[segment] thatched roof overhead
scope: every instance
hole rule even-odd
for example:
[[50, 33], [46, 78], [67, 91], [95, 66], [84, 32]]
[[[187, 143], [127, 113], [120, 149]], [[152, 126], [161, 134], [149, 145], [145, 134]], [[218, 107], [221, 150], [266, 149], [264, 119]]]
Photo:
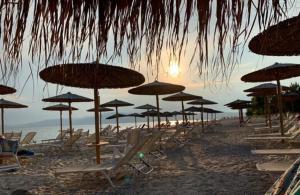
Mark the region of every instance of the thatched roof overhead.
[[42, 99], [42, 101], [49, 102], [89, 102], [93, 101], [92, 99], [81, 96], [76, 94], [72, 94], [71, 92], [67, 92], [67, 93], [51, 97]]
[[[254, 87], [244, 90], [244, 92], [255, 92], [268, 94], [272, 94], [276, 93], [277, 89], [277, 84], [269, 83], [265, 83], [258, 85]], [[289, 87], [285, 86], [281, 86], [282, 90], [285, 91], [289, 89]]]
[[27, 108], [28, 106], [14, 102], [9, 101], [4, 99], [0, 99], [0, 108]]
[[273, 81], [286, 79], [300, 76], [300, 64], [282, 63], [276, 63], [272, 65], [247, 74], [241, 77], [241, 80], [245, 82], [260, 82]]
[[[70, 107], [68, 105], [60, 104], [56, 104], [58, 105], [54, 105], [43, 108], [43, 110], [52, 111], [69, 111]], [[78, 108], [72, 107], [71, 106], [71, 110], [78, 110]]]
[[178, 92], [180, 93], [177, 93], [173, 95], [166, 97], [162, 98], [163, 100], [168, 101], [188, 101], [193, 100], [201, 97], [199, 96], [198, 96], [182, 92]]
[[133, 104], [120, 100], [116, 99], [114, 100], [113, 100], [109, 102], [107, 102], [101, 105], [101, 106], [106, 107], [120, 107], [129, 106], [133, 106]]
[[[233, 67], [239, 52], [238, 45], [244, 45], [240, 41], [247, 40], [254, 24], [259, 24], [259, 28], [263, 29], [277, 21], [287, 12], [287, 1], [243, 0], [222, 1], [218, 0], [192, 0], [188, 1], [178, 0], [151, 0], [147, 1], [135, 0], [106, 1], [92, 0], [78, 0], [74, 1], [68, 0], [61, 1], [49, 0], [1, 0], [0, 5], [0, 36], [2, 73], [7, 74], [18, 71], [18, 65], [21, 61], [24, 50], [23, 44], [24, 40], [29, 41], [29, 51], [25, 51], [35, 60], [45, 59], [45, 63], [39, 63], [43, 68], [49, 59], [74, 61], [81, 57], [91, 58], [95, 53], [99, 59], [107, 54], [109, 43], [113, 46], [112, 57], [121, 56], [122, 51], [126, 51], [132, 66], [138, 64], [141, 54], [146, 54], [147, 65], [159, 65], [162, 48], [166, 48], [172, 55], [176, 55], [178, 59], [185, 54], [186, 44], [191, 30], [196, 36], [194, 43], [194, 53], [193, 57], [197, 60], [201, 75], [202, 69], [209, 67], [215, 74], [229, 72], [228, 65]], [[210, 56], [214, 56], [214, 64], [209, 64]], [[215, 48], [213, 53], [208, 49], [212, 44]], [[214, 42], [208, 39], [209, 34], [214, 37]], [[228, 56], [224, 51], [229, 48]], [[82, 49], [87, 45], [88, 49]]]
[[0, 95], [4, 95], [14, 93], [16, 92], [16, 89], [13, 88], [5, 85], [1, 85], [0, 83]]
[[280, 56], [287, 56], [300, 55], [300, 14], [299, 16], [288, 19], [268, 28], [264, 31], [253, 38], [249, 43], [249, 48], [252, 52], [263, 55]]

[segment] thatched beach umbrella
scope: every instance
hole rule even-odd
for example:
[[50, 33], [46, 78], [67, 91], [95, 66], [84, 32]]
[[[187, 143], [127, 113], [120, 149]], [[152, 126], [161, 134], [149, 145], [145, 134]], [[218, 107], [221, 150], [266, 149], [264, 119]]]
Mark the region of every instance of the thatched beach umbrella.
[[[140, 109], [147, 110], [148, 111], [153, 109], [157, 109], [155, 106], [147, 104], [140, 106], [134, 108], [136, 109]], [[147, 127], [148, 131], [150, 127], [149, 120], [149, 116], [147, 116]]]
[[265, 55], [278, 56], [292, 56], [300, 54], [300, 15], [283, 21], [275, 25], [271, 26], [251, 39], [249, 43], [249, 49], [253, 52], [257, 54]]
[[178, 111], [173, 111], [172, 113], [176, 120], [177, 120], [177, 115], [180, 115], [182, 113]]
[[[157, 114], [157, 110], [150, 110], [148, 111], [140, 113], [145, 116], [151, 116], [152, 117], [153, 127], [154, 129], [154, 117], [156, 116], [157, 118], [158, 112]], [[160, 113], [159, 111], [159, 115], [162, 115], [161, 111]]]
[[[184, 110], [186, 111], [194, 113], [195, 112], [201, 112], [202, 109], [194, 106], [192, 106]], [[194, 114], [193, 116], [193, 125], [194, 123]]]
[[131, 113], [133, 114], [129, 114], [126, 116], [133, 117], [134, 117], [135, 121], [135, 128], [137, 128], [137, 117], [142, 118], [144, 118], [144, 115], [136, 113]]
[[70, 136], [71, 138], [73, 133], [72, 122], [72, 110], [71, 103], [74, 102], [89, 102], [93, 101], [92, 99], [84, 97], [79, 95], [73, 94], [70, 92], [67, 93], [55, 96], [49, 98], [45, 98], [41, 101], [48, 102], [64, 102], [68, 103], [69, 111], [69, 124], [70, 132]]
[[202, 110], [201, 113], [201, 119], [202, 131], [204, 131], [204, 127], [203, 114], [204, 110], [203, 112], [203, 105], [208, 105], [217, 104], [217, 103], [203, 98], [199, 98], [199, 99], [189, 102], [186, 104], [197, 105], [201, 105]]
[[134, 86], [142, 84], [145, 80], [144, 76], [136, 71], [116, 66], [101, 64], [97, 62], [91, 62], [93, 63], [88, 63], [66, 64], [56, 65], [49, 67], [45, 69], [40, 72], [40, 77], [44, 80], [48, 82], [70, 86], [84, 88], [88, 88], [93, 89], [94, 93], [95, 122], [96, 144], [95, 142], [96, 154], [96, 161], [98, 165], [100, 162], [100, 144], [99, 135], [100, 137], [99, 128], [99, 111], [98, 111], [100, 102], [99, 98], [98, 89], [107, 88], [125, 88]]
[[168, 101], [180, 101], [181, 103], [182, 111], [182, 115], [183, 123], [185, 122], [184, 113], [184, 101], [187, 101], [194, 100], [202, 97], [198, 96], [182, 92], [179, 92], [179, 93], [163, 98], [163, 100]]
[[240, 126], [244, 120], [243, 119], [243, 109], [246, 108], [253, 106], [250, 103], [252, 102], [247, 100], [242, 100], [238, 99], [234, 101], [226, 104], [224, 105], [227, 106], [232, 109], [236, 109], [239, 110], [239, 120]]
[[110, 116], [109, 116], [105, 119], [114, 119], [124, 117], [128, 116], [127, 115], [120, 113], [116, 114], [114, 114]]
[[113, 100], [109, 102], [102, 104], [102, 106], [107, 107], [114, 107], [116, 112], [116, 116], [115, 119], [116, 117], [117, 133], [117, 138], [118, 140], [119, 128], [119, 119], [118, 108], [121, 107], [133, 106], [133, 104], [123, 101], [115, 99], [116, 100]]
[[0, 99], [1, 116], [2, 128], [2, 134], [4, 134], [4, 109], [19, 108], [24, 108], [28, 107], [28, 106], [13, 102], [5, 100], [6, 99]]
[[[98, 110], [100, 115], [99, 118], [100, 131], [102, 128], [102, 112], [106, 112], [113, 111], [113, 109], [104, 107], [103, 106], [99, 106], [99, 109]], [[95, 112], [95, 108], [91, 108], [91, 109], [86, 110], [89, 112]]]
[[300, 76], [300, 66], [299, 64], [279, 63], [275, 63], [275, 64], [259, 70], [253, 72], [245, 75], [241, 78], [242, 81], [249, 82], [259, 82], [274, 81], [274, 79], [277, 83], [277, 93], [278, 105], [280, 117], [280, 126], [281, 134], [284, 135], [283, 119], [282, 106], [281, 87], [280, 80], [286, 79], [294, 77]]
[[168, 111], [164, 112], [160, 115], [163, 117], [165, 117], [166, 121], [168, 121], [168, 117], [172, 117], [174, 115], [170, 112], [166, 112]]
[[[246, 38], [251, 34], [253, 27], [258, 26], [260, 30], [286, 16], [294, 10], [289, 1], [285, 0], [281, 1], [277, 0], [270, 1], [262, 0], [251, 1], [239, 0], [230, 1], [210, 0], [201, 1], [197, 0], [185, 1], [181, 0], [171, 1], [160, 0], [152, 1], [96, 1], [78, 0], [74, 1], [34, 0], [1, 0], [0, 29], [1, 58], [6, 60], [1, 62], [4, 78], [20, 69], [21, 63], [16, 63], [21, 61], [24, 53], [28, 53], [32, 60], [45, 59], [52, 61], [64, 59], [76, 60], [96, 55], [97, 57], [106, 56], [109, 50], [113, 59], [117, 58], [127, 52], [128, 61], [135, 65], [137, 60], [144, 54], [148, 63], [140, 65], [142, 69], [151, 66], [159, 66], [162, 59], [166, 58], [164, 50], [172, 51], [169, 57], [176, 55], [179, 59], [188, 57], [184, 51], [187, 43], [192, 43], [191, 48], [197, 48], [192, 58], [195, 59], [200, 72], [204, 72], [208, 67], [214, 73], [229, 73], [235, 62], [239, 57], [239, 45], [243, 45], [241, 34]], [[189, 31], [195, 31], [195, 37], [189, 37]], [[212, 38], [207, 37], [212, 28], [215, 32], [211, 34]], [[27, 50], [25, 39], [31, 46]], [[230, 55], [227, 62], [227, 50]], [[39, 65], [39, 68], [43, 68], [47, 65]], [[212, 57], [215, 63], [210, 63]], [[294, 2], [293, 7], [298, 6]]]
[[16, 92], [16, 89], [13, 88], [5, 85], [1, 85], [0, 83], [0, 95], [2, 95], [11, 94]]
[[[254, 87], [244, 90], [244, 92], [254, 92], [256, 93], [251, 95], [254, 96], [259, 96], [264, 97], [265, 112], [266, 122], [266, 126], [268, 126], [268, 120], [270, 129], [272, 126], [271, 118], [269, 101], [270, 97], [269, 96], [275, 95], [277, 92], [277, 85], [272, 83], [264, 83]], [[282, 90], [284, 90], [284, 91], [289, 89], [289, 87], [283, 86], [282, 85]]]
[[[62, 125], [62, 112], [65, 111], [69, 111], [70, 109], [70, 107], [68, 105], [60, 104], [56, 104], [58, 105], [54, 105], [43, 108], [43, 110], [52, 111], [59, 111], [60, 113], [60, 127], [61, 135], [63, 130]], [[73, 107], [72, 106], [71, 109], [72, 111], [77, 110], [78, 110], [77, 108]], [[62, 136], [61, 138], [63, 138]]]
[[174, 93], [179, 92], [184, 90], [185, 88], [184, 86], [172, 84], [170, 83], [160, 82], [156, 80], [154, 82], [139, 86], [135, 88], [129, 90], [128, 92], [132, 94], [141, 95], [154, 95], [156, 96], [157, 110], [158, 126], [159, 131], [160, 129], [160, 122], [159, 103], [159, 95], [165, 95]]

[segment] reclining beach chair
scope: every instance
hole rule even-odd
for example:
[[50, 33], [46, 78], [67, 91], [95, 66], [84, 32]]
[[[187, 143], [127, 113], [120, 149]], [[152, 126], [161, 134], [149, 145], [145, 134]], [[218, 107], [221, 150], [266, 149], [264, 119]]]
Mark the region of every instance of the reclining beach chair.
[[145, 143], [146, 141], [150, 139], [150, 136], [146, 136], [148, 137], [145, 137], [138, 143], [129, 150], [124, 157], [120, 158], [117, 162], [111, 161], [113, 162], [104, 162], [101, 164], [91, 166], [75, 167], [67, 167], [55, 170], [55, 174], [56, 176], [61, 174], [65, 175], [67, 173], [81, 173], [82, 177], [86, 174], [99, 172], [103, 174], [113, 188], [117, 187], [114, 184], [111, 179], [112, 174], [116, 172], [121, 166], [125, 165], [129, 165], [133, 167], [134, 169], [138, 169], [142, 168], [135, 165], [131, 165], [130, 161], [137, 155], [139, 151]]
[[13, 170], [21, 168], [21, 166], [17, 155], [18, 147], [18, 141], [14, 141], [5, 139], [0, 139], [0, 159], [2, 163], [3, 163], [2, 160], [8, 160], [15, 159], [16, 164], [12, 164], [6, 165], [4, 164], [0, 164], [0, 172], [5, 171]]
[[22, 132], [12, 132], [12, 135], [9, 139], [11, 140], [20, 141], [22, 134]]
[[41, 140], [43, 144], [44, 143], [59, 142], [60, 142], [65, 139], [67, 132], [66, 131], [62, 131], [62, 133], [59, 133], [56, 138], [53, 139]]
[[33, 140], [33, 139], [37, 133], [35, 132], [29, 132], [29, 134], [28, 132], [20, 143], [20, 145], [25, 146], [23, 145], [28, 145], [36, 142]]
[[79, 147], [80, 146], [76, 145], [76, 142], [80, 139], [81, 135], [82, 134], [74, 134], [73, 136], [62, 142], [46, 144], [42, 144], [42, 146], [44, 146], [55, 147], [61, 150], [71, 149], [74, 145], [77, 146], [78, 149]]

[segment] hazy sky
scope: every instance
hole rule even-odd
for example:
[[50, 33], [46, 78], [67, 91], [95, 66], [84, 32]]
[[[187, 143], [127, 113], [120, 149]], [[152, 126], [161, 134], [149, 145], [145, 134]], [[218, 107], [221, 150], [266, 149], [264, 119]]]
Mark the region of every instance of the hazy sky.
[[[163, 61], [163, 67], [160, 69], [159, 80], [162, 81], [180, 84], [184, 85], [186, 88], [185, 92], [203, 96], [205, 98], [218, 102], [218, 104], [211, 107], [227, 112], [231, 111], [223, 105], [238, 98], [241, 99], [249, 99], [243, 91], [245, 89], [260, 84], [258, 83], [245, 83], [240, 80], [241, 76], [250, 72], [273, 64], [279, 62], [300, 63], [300, 57], [280, 57], [260, 56], [250, 52], [246, 44], [244, 54], [239, 65], [235, 69], [228, 83], [215, 81], [211, 84], [209, 80], [205, 82], [198, 76], [198, 72], [195, 64], [188, 68], [188, 61], [191, 54], [188, 49], [186, 54], [180, 65], [180, 73], [177, 77], [173, 77], [168, 74], [169, 61]], [[10, 109], [5, 111], [5, 116], [6, 124], [11, 125], [38, 121], [48, 119], [53, 119], [58, 117], [58, 113], [54, 112], [44, 111], [40, 108], [52, 105], [41, 101], [43, 98], [56, 95], [56, 85], [50, 84], [44, 90], [45, 82], [41, 80], [35, 75], [34, 80], [30, 79], [21, 93], [22, 88], [29, 74], [28, 64], [25, 57], [22, 69], [15, 84], [12, 82], [7, 84], [16, 86], [17, 94], [3, 96], [5, 99], [18, 102], [30, 106], [26, 109]], [[121, 113], [137, 112], [141, 111], [132, 108], [147, 103], [155, 105], [155, 96], [140, 96], [132, 95], [127, 93], [128, 89], [110, 89], [108, 90], [100, 90], [101, 104], [114, 99], [120, 99], [135, 104], [135, 106], [124, 108], [119, 108]], [[85, 111], [93, 106], [93, 103], [73, 103], [73, 106], [80, 109], [72, 114], [74, 118], [91, 116], [93, 114]], [[88, 89], [83, 89], [64, 87], [62, 93], [70, 92], [78, 94], [86, 97], [93, 98], [93, 91]], [[163, 109], [172, 111], [181, 109], [179, 102], [168, 102], [161, 100], [160, 104]], [[141, 65], [140, 72], [146, 76], [146, 82], [152, 82], [155, 77], [150, 74], [150, 70]], [[113, 60], [113, 64], [128, 67], [127, 57], [123, 55], [122, 59]], [[292, 82], [300, 82], [299, 77], [282, 81], [282, 85], [288, 85]], [[300, 9], [296, 6], [295, 11], [291, 12], [291, 15], [298, 15]], [[32, 64], [33, 70], [37, 74], [37, 64]], [[187, 47], [192, 51], [192, 41], [190, 41]], [[194, 33], [192, 32], [188, 35], [191, 40], [194, 38]], [[257, 30], [254, 29], [253, 35], [257, 34]], [[169, 51], [163, 51], [165, 55]], [[66, 112], [64, 117], [67, 117]]]

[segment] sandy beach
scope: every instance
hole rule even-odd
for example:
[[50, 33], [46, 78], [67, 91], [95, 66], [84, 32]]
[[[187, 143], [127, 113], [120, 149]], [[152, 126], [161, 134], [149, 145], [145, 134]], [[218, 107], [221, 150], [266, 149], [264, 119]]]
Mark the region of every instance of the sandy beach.
[[22, 161], [23, 168], [17, 171], [8, 173], [0, 173], [0, 194], [9, 194], [18, 189], [23, 189], [27, 190], [33, 194], [100, 194], [104, 193], [113, 194], [264, 194], [277, 178], [279, 174], [272, 174], [265, 172], [260, 172], [256, 170], [255, 163], [275, 159], [283, 157], [265, 157], [252, 155], [250, 151], [254, 146], [241, 139], [250, 133], [250, 128], [238, 128], [237, 121], [231, 120], [224, 120], [221, 125], [215, 126], [209, 130], [199, 138], [194, 139], [189, 143], [181, 147], [165, 150], [168, 158], [163, 160], [152, 160], [151, 163], [154, 167], [154, 171], [150, 174], [146, 176], [142, 175], [134, 175], [129, 172], [124, 174], [118, 181], [114, 180], [119, 187], [113, 190], [107, 181], [99, 175], [91, 174], [84, 176], [81, 182], [80, 174], [67, 174], [54, 177], [55, 169], [63, 167], [93, 164], [94, 148], [82, 148], [79, 150], [75, 148], [67, 152], [63, 152], [47, 148], [47, 147], [34, 146], [30, 148], [36, 152], [44, 152], [44, 156]]

